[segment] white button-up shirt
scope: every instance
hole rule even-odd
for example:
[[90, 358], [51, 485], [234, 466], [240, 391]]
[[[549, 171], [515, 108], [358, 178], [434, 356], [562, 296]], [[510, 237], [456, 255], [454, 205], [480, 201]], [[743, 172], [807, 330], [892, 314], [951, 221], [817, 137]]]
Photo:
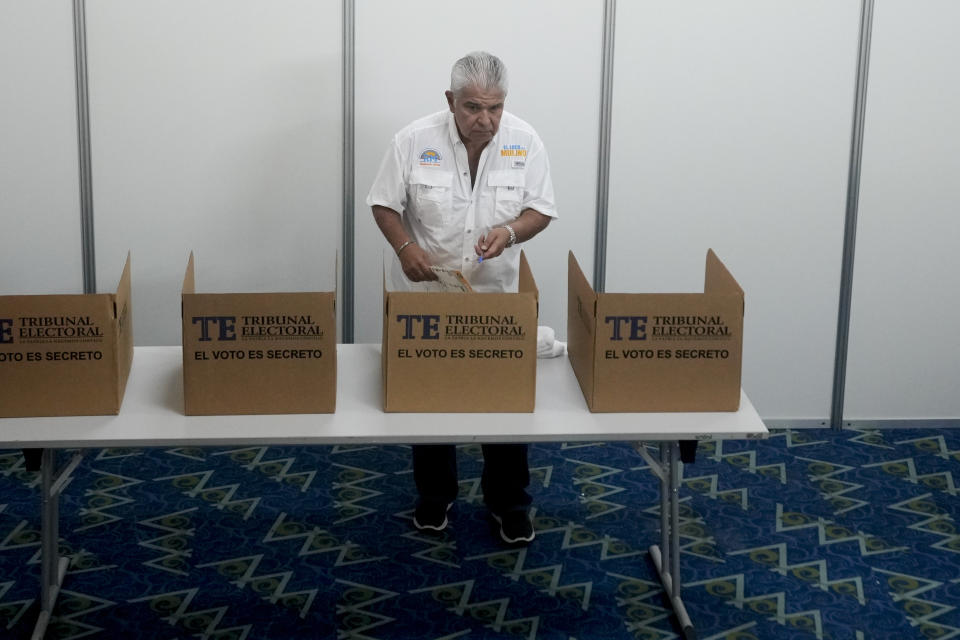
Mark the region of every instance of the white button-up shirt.
[[[557, 217], [547, 154], [538, 135], [528, 123], [505, 111], [502, 115], [498, 131], [482, 152], [472, 186], [467, 151], [458, 134], [453, 114], [443, 110], [413, 122], [394, 136], [366, 200], [368, 206], [380, 205], [400, 213], [408, 233], [432, 259], [434, 264], [459, 269], [477, 292], [516, 292], [518, 288], [520, 249], [518, 245], [507, 248], [499, 257], [479, 262], [474, 248], [478, 237], [517, 218], [527, 207], [552, 218]], [[396, 290], [432, 290], [434, 283], [413, 283], [404, 276], [398, 259], [394, 259], [392, 288]]]

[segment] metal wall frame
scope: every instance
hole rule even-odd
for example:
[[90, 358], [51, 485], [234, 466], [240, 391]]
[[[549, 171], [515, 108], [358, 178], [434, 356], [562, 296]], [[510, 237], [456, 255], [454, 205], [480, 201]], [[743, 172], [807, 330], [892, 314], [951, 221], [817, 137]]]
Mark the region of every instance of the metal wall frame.
[[343, 52], [342, 57], [343, 67], [342, 78], [343, 130], [342, 134], [343, 156], [342, 177], [343, 181], [342, 202], [342, 262], [341, 343], [352, 344], [355, 338], [354, 316], [355, 312], [355, 115], [355, 0], [343, 0], [342, 5], [343, 33], [342, 40]]
[[85, 0], [73, 0], [73, 7], [77, 121], [79, 164], [79, 172], [81, 223], [81, 254], [84, 294], [96, 293], [95, 245], [91, 145], [89, 110], [88, 75], [85, 11]]
[[874, 0], [861, 0], [861, 11], [858, 54], [849, 163], [845, 227], [838, 312], [833, 389], [830, 422], [831, 429], [842, 429], [852, 294], [855, 247], [862, 159], [863, 138], [874, 6]]
[[616, 22], [616, 0], [605, 0], [603, 24], [601, 86], [601, 102], [599, 128], [598, 168], [595, 242], [593, 287], [596, 292], [605, 292], [609, 190], [610, 145], [612, 118], [613, 78]]

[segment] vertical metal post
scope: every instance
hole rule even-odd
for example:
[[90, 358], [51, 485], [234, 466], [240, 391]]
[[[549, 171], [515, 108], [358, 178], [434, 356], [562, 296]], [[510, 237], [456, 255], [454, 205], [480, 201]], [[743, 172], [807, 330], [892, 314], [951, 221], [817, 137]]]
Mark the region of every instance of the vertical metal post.
[[[649, 548], [652, 560], [656, 568], [665, 592], [676, 615], [681, 628], [683, 640], [696, 640], [697, 634], [681, 597], [682, 578], [680, 570], [679, 515], [679, 489], [681, 478], [680, 468], [679, 443], [675, 441], [661, 441], [660, 446], [660, 456], [657, 475], [660, 480], [660, 516], [661, 526], [660, 545], [654, 545]], [[655, 463], [644, 455], [653, 468]]]
[[42, 450], [40, 459], [41, 499], [41, 568], [40, 575], [41, 587], [40, 610], [31, 640], [41, 640], [51, 619], [54, 607], [69, 564], [69, 558], [61, 557], [59, 553], [59, 498], [64, 487], [69, 483], [71, 475], [83, 458], [82, 452], [75, 454], [67, 465], [57, 473], [56, 468], [57, 457], [55, 449], [47, 448]]
[[659, 446], [660, 450], [660, 465], [663, 475], [660, 480], [660, 518], [661, 524], [660, 541], [661, 573], [669, 573], [670, 541], [670, 526], [669, 479], [670, 467], [668, 457], [669, 442], [661, 442]]
[[85, 0], [73, 0], [73, 9], [75, 60], [75, 70], [79, 168], [79, 178], [81, 214], [81, 246], [83, 282], [84, 293], [96, 293], [95, 248], [90, 130], [85, 13]]
[[604, 9], [604, 23], [602, 47], [602, 71], [600, 121], [598, 160], [598, 172], [593, 286], [596, 291], [601, 292], [605, 290], [609, 185], [610, 145], [612, 109], [614, 51], [616, 0], [605, 0]]
[[42, 451], [40, 467], [41, 487], [41, 527], [40, 610], [31, 640], [39, 640], [43, 638], [52, 616], [53, 609], [65, 569], [62, 565], [59, 555], [58, 496], [53, 489], [56, 459], [55, 450], [47, 448]]
[[853, 277], [864, 127], [874, 4], [874, 0], [862, 0], [857, 67], [849, 164], [841, 279], [831, 414], [831, 429], [841, 429], [843, 416], [853, 281]]
[[669, 445], [669, 475], [671, 539], [669, 563], [672, 586], [671, 598], [679, 599], [681, 595], [680, 559], [679, 528], [679, 469], [680, 465], [679, 446], [677, 441], [671, 441]]
[[343, 187], [342, 200], [343, 208], [342, 223], [343, 227], [342, 242], [342, 306], [341, 310], [342, 330], [342, 343], [349, 344], [354, 343], [355, 279], [355, 133], [355, 0], [343, 0], [342, 7], [343, 17], [342, 52], [343, 62], [342, 74], [343, 108], [342, 118], [343, 122], [342, 140], [343, 150]]
[[46, 609], [51, 603], [51, 591], [57, 584], [56, 572], [59, 563], [57, 497], [51, 491], [56, 460], [55, 451], [48, 448], [43, 450], [41, 465], [41, 557], [41, 610]]

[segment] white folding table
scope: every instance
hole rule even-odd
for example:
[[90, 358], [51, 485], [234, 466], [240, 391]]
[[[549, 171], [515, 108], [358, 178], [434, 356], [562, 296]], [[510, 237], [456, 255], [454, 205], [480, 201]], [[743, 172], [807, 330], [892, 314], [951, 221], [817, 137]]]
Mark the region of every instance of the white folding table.
[[181, 347], [137, 347], [123, 405], [118, 416], [39, 418], [8, 418], [0, 420], [0, 448], [43, 449], [41, 464], [42, 491], [41, 548], [41, 611], [33, 638], [43, 637], [68, 563], [58, 556], [58, 496], [69, 474], [81, 460], [79, 453], [55, 476], [55, 449], [167, 446], [198, 446], [461, 443], [568, 441], [653, 441], [661, 443], [658, 461], [641, 446], [637, 447], [661, 482], [661, 541], [649, 550], [686, 638], [695, 638], [695, 630], [682, 602], [679, 563], [679, 441], [690, 440], [764, 438], [768, 431], [743, 391], [738, 412], [696, 413], [590, 413], [567, 358], [538, 360], [536, 409], [534, 413], [472, 414], [382, 412], [380, 345], [338, 345], [337, 408], [334, 414], [215, 416], [183, 416]]

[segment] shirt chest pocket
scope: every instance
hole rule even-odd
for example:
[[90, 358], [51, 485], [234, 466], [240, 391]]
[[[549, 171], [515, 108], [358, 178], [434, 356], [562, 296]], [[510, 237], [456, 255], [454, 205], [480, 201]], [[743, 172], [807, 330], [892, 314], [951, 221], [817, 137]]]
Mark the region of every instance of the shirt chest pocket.
[[426, 225], [441, 225], [450, 218], [452, 201], [452, 193], [453, 173], [448, 171], [415, 169], [411, 172], [410, 183], [410, 202], [414, 205], [411, 209], [411, 213], [421, 222]]
[[524, 171], [514, 170], [492, 171], [488, 174], [488, 186], [495, 195], [495, 216], [494, 224], [506, 223], [517, 218], [520, 213], [523, 200], [525, 177]]

